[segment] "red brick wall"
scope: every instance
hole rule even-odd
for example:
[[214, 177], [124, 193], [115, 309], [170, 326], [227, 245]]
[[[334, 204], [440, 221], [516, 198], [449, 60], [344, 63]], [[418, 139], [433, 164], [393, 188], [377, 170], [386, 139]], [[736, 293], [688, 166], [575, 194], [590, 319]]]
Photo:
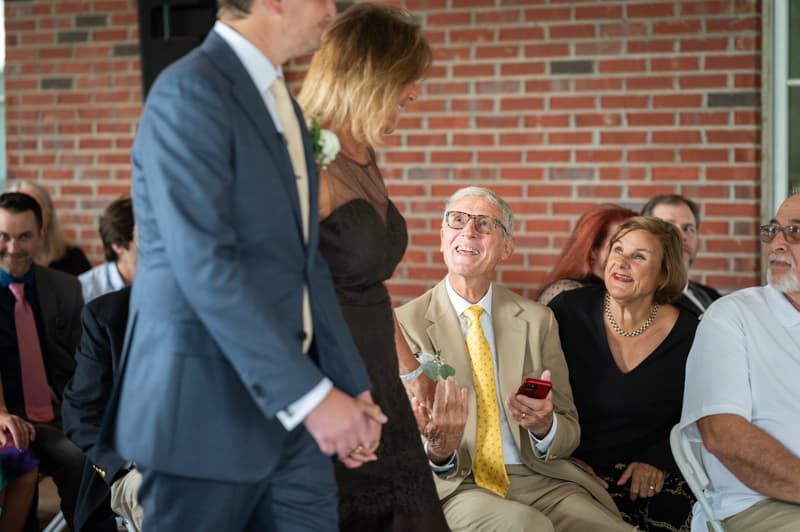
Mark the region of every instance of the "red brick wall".
[[130, 149], [141, 108], [141, 81], [139, 59], [136, 0], [27, 0], [5, 1], [7, 48], [5, 76], [7, 135], [7, 163], [10, 187], [19, 179], [38, 181], [45, 185], [52, 194], [68, 237], [78, 242], [95, 262], [103, 261], [102, 248], [97, 232], [97, 215], [111, 200], [130, 191]]
[[703, 217], [701, 250], [692, 275], [726, 290], [758, 283], [759, 247], [754, 233], [759, 214], [760, 101], [760, 6], [756, 1], [676, 2], [445, 0], [406, 0], [406, 6], [417, 11], [436, 50], [436, 60], [421, 99], [404, 121], [405, 130], [391, 139], [392, 148], [381, 153], [392, 196], [401, 204], [410, 224], [411, 247], [393, 286], [394, 295], [413, 296], [443, 276], [437, 233], [444, 199], [455, 189], [472, 183], [492, 187], [512, 203], [518, 218], [516, 254], [500, 269], [499, 280], [532, 296], [556, 258], [578, 215], [598, 201], [618, 202], [637, 209], [653, 194], [679, 192], [699, 201]]
[[[638, 209], [650, 195], [676, 191], [698, 200], [703, 215], [701, 251], [692, 274], [725, 291], [758, 283], [760, 266], [755, 228], [760, 216], [760, 4], [755, 0], [689, 1], [404, 0], [404, 5], [418, 15], [435, 50], [435, 63], [425, 82], [421, 100], [412, 105], [380, 156], [391, 194], [409, 220], [410, 248], [392, 284], [393, 294], [402, 300], [417, 295], [440, 279], [444, 272], [438, 248], [438, 227], [444, 200], [458, 187], [475, 184], [491, 187], [511, 202], [517, 217], [516, 254], [500, 268], [499, 280], [532, 297], [580, 213], [596, 202], [613, 201]], [[94, 228], [97, 210], [129, 185], [128, 151], [139, 110], [138, 58], [131, 53], [137, 41], [135, 4], [132, 0], [80, 2], [32, 0], [6, 3], [9, 34], [7, 81], [9, 171], [12, 177], [39, 178], [55, 193], [67, 227], [99, 259]]]

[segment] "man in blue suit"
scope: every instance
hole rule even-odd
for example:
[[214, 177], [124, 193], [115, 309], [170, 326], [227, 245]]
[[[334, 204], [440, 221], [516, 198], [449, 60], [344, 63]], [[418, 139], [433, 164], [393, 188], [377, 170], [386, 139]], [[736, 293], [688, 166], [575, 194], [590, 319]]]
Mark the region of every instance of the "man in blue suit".
[[121, 455], [134, 460], [143, 477], [139, 493], [146, 531], [336, 530], [336, 491], [331, 454], [352, 468], [374, 458], [384, 416], [370, 398], [368, 377], [340, 312], [327, 265], [318, 253], [318, 175], [300, 109], [283, 89], [281, 65], [293, 57], [312, 52], [335, 9], [332, 0], [218, 0], [218, 21], [203, 45], [165, 70], [150, 90], [132, 152], [134, 210], [139, 236], [137, 270], [132, 292], [123, 374], [109, 409], [116, 448]]

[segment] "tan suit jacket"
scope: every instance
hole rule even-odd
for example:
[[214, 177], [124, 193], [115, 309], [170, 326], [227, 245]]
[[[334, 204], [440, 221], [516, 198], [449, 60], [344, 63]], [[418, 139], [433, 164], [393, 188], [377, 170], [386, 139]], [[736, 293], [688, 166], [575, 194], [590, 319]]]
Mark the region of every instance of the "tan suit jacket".
[[[558, 420], [557, 431], [546, 455], [542, 456], [535, 449], [527, 431], [508, 418], [514, 440], [524, 463], [532, 472], [554, 478], [578, 483], [585, 488], [601, 503], [617, 514], [617, 509], [608, 493], [594, 480], [566, 459], [580, 443], [580, 428], [569, 382], [568, 371], [560, 343], [557, 322], [549, 308], [520, 296], [494, 283], [492, 301], [492, 315], [500, 389], [503, 400], [518, 389], [525, 377], [539, 378], [543, 370], [551, 369], [553, 385], [553, 407]], [[446, 498], [459, 486], [469, 473], [476, 444], [477, 407], [469, 359], [460, 324], [446, 291], [445, 281], [441, 281], [432, 289], [396, 310], [401, 328], [414, 353], [440, 350], [443, 361], [454, 367], [456, 380], [468, 389], [468, 415], [463, 438], [457, 450], [457, 469], [446, 478], [433, 474], [440, 500]]]

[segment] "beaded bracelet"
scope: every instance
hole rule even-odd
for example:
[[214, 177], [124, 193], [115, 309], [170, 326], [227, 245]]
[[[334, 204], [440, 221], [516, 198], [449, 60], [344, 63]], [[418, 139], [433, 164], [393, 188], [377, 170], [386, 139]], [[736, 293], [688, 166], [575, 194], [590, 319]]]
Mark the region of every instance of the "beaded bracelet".
[[400, 379], [404, 382], [408, 382], [413, 380], [418, 377], [423, 373], [423, 369], [421, 365], [419, 367], [412, 371], [408, 373], [400, 375]]

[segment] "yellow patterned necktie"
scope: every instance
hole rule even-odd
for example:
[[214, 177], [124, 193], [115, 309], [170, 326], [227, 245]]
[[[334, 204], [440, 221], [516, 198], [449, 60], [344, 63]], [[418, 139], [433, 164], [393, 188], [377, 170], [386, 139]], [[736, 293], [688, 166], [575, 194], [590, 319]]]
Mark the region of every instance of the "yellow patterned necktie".
[[500, 425], [500, 419], [496, 385], [495, 381], [493, 356], [488, 342], [484, 334], [480, 321], [483, 308], [475, 304], [462, 313], [469, 319], [466, 336], [467, 349], [469, 354], [477, 403], [477, 428], [476, 449], [472, 464], [472, 471], [476, 484], [505, 498], [509, 485], [509, 481], [505, 467]]

